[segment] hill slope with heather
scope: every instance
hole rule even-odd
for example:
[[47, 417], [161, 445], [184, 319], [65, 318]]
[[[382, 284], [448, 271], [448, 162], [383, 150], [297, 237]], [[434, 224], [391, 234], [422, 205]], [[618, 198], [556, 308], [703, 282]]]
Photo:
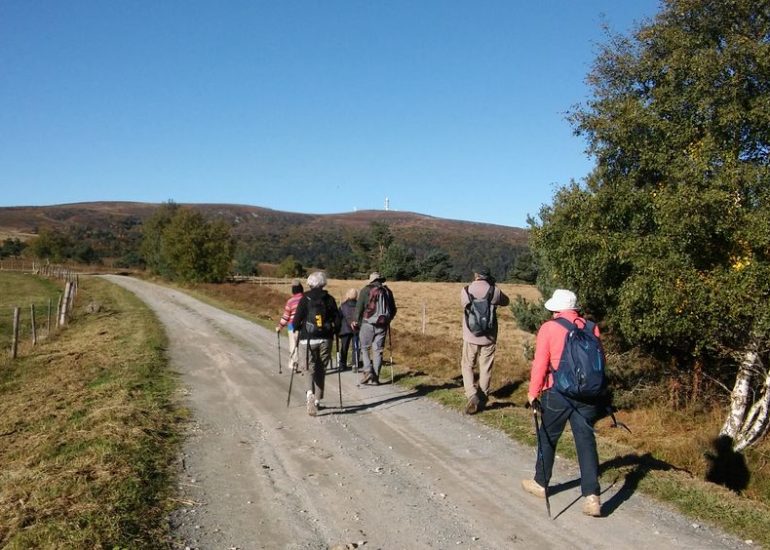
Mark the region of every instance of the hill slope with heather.
[[[418, 260], [438, 251], [448, 255], [454, 277], [466, 277], [474, 263], [487, 263], [500, 277], [508, 273], [516, 258], [526, 249], [527, 231], [521, 228], [438, 218], [416, 213], [374, 210], [332, 214], [308, 214], [278, 211], [255, 206], [220, 204], [191, 204], [182, 206], [200, 210], [208, 219], [222, 219], [231, 225], [239, 247], [259, 261], [277, 263], [291, 254], [304, 265], [323, 267], [339, 273], [344, 272], [350, 257], [371, 244], [372, 225], [386, 225], [396, 242], [412, 252]], [[47, 229], [66, 234], [75, 242], [92, 246], [96, 259], [126, 265], [139, 263], [138, 251], [142, 224], [159, 208], [158, 204], [126, 202], [94, 202], [45, 206], [0, 207], [0, 237], [30, 238]]]

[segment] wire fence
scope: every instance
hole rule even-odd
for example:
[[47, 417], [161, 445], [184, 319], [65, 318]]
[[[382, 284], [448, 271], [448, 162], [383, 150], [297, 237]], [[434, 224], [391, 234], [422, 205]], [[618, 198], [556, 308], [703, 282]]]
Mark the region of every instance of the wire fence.
[[12, 306], [9, 317], [0, 319], [0, 341], [3, 347], [9, 350], [10, 359], [14, 359], [24, 354], [65, 326], [71, 318], [79, 285], [79, 275], [72, 268], [52, 265], [25, 265], [15, 264], [11, 268], [5, 260], [1, 270], [28, 273], [43, 277], [64, 280], [64, 290], [58, 293], [58, 298], [46, 298], [34, 299], [22, 306]]

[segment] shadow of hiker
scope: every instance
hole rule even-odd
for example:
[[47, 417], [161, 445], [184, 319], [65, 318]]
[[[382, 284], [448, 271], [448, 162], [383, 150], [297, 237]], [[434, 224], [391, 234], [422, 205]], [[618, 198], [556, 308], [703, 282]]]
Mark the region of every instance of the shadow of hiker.
[[369, 409], [382, 406], [388, 404], [393, 404], [401, 401], [418, 399], [421, 396], [419, 392], [413, 390], [407, 392], [399, 393], [390, 397], [356, 405], [345, 405], [341, 408], [332, 406], [328, 406], [324, 407], [324, 412], [331, 415], [338, 414], [354, 414]]
[[447, 389], [454, 389], [462, 386], [462, 383], [454, 382], [448, 382], [441, 384], [419, 384], [414, 387], [414, 389], [419, 395], [423, 396], [428, 395], [432, 392]]
[[484, 408], [484, 410], [496, 410], [509, 408], [513, 408], [517, 406], [514, 402], [502, 401], [494, 401], [496, 402], [491, 402], [487, 404]]
[[[602, 504], [602, 515], [607, 516], [616, 510], [621, 504], [629, 499], [636, 491], [642, 479], [652, 470], [667, 471], [672, 470], [692, 474], [688, 470], [676, 467], [664, 461], [657, 459], [649, 452], [642, 455], [632, 454], [620, 456], [600, 464], [599, 469], [599, 475], [611, 469], [619, 469], [631, 467], [630, 471], [626, 472], [621, 486], [615, 494]], [[619, 480], [617, 479], [602, 492], [606, 492]], [[579, 480], [573, 481], [574, 485], [579, 485]], [[624, 475], [620, 472], [619, 476]]]
[[708, 481], [723, 486], [737, 493], [743, 491], [748, 485], [750, 478], [750, 473], [743, 455], [733, 450], [733, 439], [725, 434], [712, 440], [713, 452], [708, 452], [703, 455], [710, 462], [705, 478]]
[[520, 381], [516, 381], [514, 382], [510, 382], [495, 390], [489, 393], [490, 395], [498, 399], [503, 398], [508, 398], [521, 386], [522, 382]]

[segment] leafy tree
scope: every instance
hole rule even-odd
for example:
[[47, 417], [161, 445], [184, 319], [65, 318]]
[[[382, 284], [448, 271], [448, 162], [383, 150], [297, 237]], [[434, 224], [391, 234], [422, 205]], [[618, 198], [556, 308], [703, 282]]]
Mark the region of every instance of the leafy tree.
[[305, 269], [300, 262], [290, 255], [283, 260], [279, 265], [275, 274], [279, 277], [303, 277], [305, 274]]
[[29, 250], [32, 255], [40, 259], [44, 259], [53, 262], [60, 262], [68, 258], [70, 255], [72, 244], [65, 234], [48, 228], [41, 228], [37, 236], [29, 242]]
[[162, 247], [163, 234], [166, 228], [170, 223], [175, 214], [179, 211], [179, 205], [170, 200], [167, 202], [163, 203], [143, 225], [143, 233], [140, 251], [146, 265], [151, 271], [162, 276], [172, 277], [172, 272], [170, 267], [167, 263], [167, 258], [163, 256]]
[[537, 278], [538, 270], [533, 254], [529, 250], [525, 250], [517, 256], [511, 269], [509, 275], [510, 278], [528, 283], [535, 283]]
[[234, 272], [239, 275], [248, 276], [258, 275], [258, 269], [257, 262], [253, 254], [245, 247], [242, 246], [236, 249], [235, 258]]
[[385, 253], [394, 241], [394, 237], [387, 223], [374, 221], [370, 224], [372, 239], [375, 245], [375, 255], [372, 259], [372, 266], [382, 265], [385, 258]]
[[380, 269], [381, 274], [387, 278], [393, 280], [412, 280], [417, 274], [417, 267], [414, 253], [404, 246], [397, 243], [389, 246], [385, 251]]
[[28, 245], [17, 238], [8, 238], [3, 241], [2, 246], [0, 246], [0, 258], [11, 257], [20, 257], [22, 252]]
[[452, 273], [452, 264], [449, 255], [442, 250], [436, 250], [434, 249], [419, 262], [417, 266], [418, 272], [418, 279], [422, 281], [449, 281], [454, 280]]
[[542, 209], [538, 221], [532, 220], [532, 244], [540, 270], [539, 286], [564, 286], [576, 289], [589, 310], [605, 318], [620, 343], [675, 357], [681, 365], [704, 365], [719, 377], [729, 365], [738, 379], [724, 433], [736, 439], [736, 449], [742, 449], [767, 431], [770, 396], [766, 369], [769, 320], [766, 297], [770, 294], [770, 55], [770, 2], [766, 0], [666, 0], [655, 19], [642, 25], [629, 37], [612, 35], [601, 49], [588, 78], [594, 97], [570, 115], [577, 133], [585, 137], [597, 165], [583, 186], [574, 182], [556, 193], [553, 204]]
[[208, 223], [200, 212], [189, 209], [178, 209], [164, 229], [161, 238], [161, 257], [171, 273], [172, 278], [189, 282], [222, 282], [229, 272], [233, 254], [233, 244], [227, 224], [220, 220]]

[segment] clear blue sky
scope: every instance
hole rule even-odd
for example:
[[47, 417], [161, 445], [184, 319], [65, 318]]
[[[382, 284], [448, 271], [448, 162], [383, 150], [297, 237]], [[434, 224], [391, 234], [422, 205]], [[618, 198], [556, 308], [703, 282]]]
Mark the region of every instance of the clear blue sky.
[[476, 0], [301, 0], [165, 1], [0, 0], [0, 206], [39, 205], [106, 200], [238, 203], [298, 212], [327, 213], [383, 208], [387, 196], [392, 208], [440, 217], [524, 227], [528, 216], [550, 201], [556, 186], [584, 178], [594, 162], [584, 154], [585, 142], [573, 135], [564, 112], [588, 97], [584, 79], [603, 39], [602, 20], [621, 33], [659, 10], [658, 0]]

